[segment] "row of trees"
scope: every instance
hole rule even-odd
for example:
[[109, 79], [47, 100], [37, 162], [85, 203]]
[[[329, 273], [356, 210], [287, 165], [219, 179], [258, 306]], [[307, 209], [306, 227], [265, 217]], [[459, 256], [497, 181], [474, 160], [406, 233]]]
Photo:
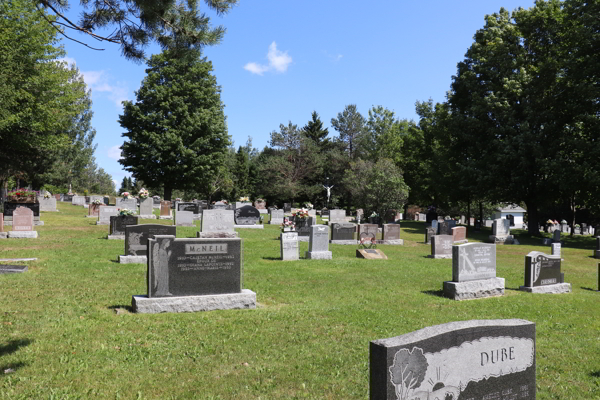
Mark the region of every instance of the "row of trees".
[[0, 186], [5, 188], [16, 185], [17, 181], [31, 184], [35, 189], [44, 187], [54, 192], [67, 192], [70, 183], [75, 190], [87, 190], [98, 193], [113, 193], [114, 189], [110, 175], [96, 165], [93, 155], [95, 148], [93, 142], [96, 132], [91, 126], [91, 95], [77, 69], [57, 61], [65, 53], [57, 44], [57, 34], [54, 28], [45, 21], [49, 17], [35, 7], [30, 0], [9, 0], [1, 4], [0, 34], [0, 112]]
[[[446, 102], [435, 104], [431, 101], [416, 102], [417, 122], [397, 118], [392, 111], [382, 106], [372, 107], [365, 118], [354, 105], [349, 105], [330, 122], [337, 134], [330, 136], [316, 112], [303, 128], [289, 121], [271, 133], [270, 144], [261, 151], [253, 148], [251, 140], [236, 150], [230, 147], [218, 87], [211, 72], [211, 65], [196, 52], [179, 65], [178, 49], [168, 49], [150, 60], [147, 78], [139, 92], [137, 102], [128, 104], [120, 121], [129, 140], [123, 147], [123, 163], [134, 175], [169, 198], [175, 188], [183, 191], [186, 196], [212, 199], [245, 196], [264, 198], [271, 204], [312, 202], [316, 206], [359, 207], [378, 212], [408, 204], [435, 205], [445, 213], [481, 214], [499, 202], [524, 204], [528, 211], [530, 233], [536, 234], [538, 223], [547, 217], [562, 218], [568, 214], [574, 222], [578, 208], [596, 213], [600, 207], [598, 162], [599, 118], [598, 60], [600, 0], [537, 1], [532, 9], [504, 10], [486, 17], [486, 25], [474, 35], [475, 41], [459, 64]], [[323, 185], [334, 187], [333, 197], [328, 201]]]

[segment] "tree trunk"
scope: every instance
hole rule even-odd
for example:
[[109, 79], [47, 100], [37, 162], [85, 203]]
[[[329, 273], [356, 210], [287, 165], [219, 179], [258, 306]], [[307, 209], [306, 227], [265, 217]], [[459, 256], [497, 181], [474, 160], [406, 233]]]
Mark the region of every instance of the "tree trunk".
[[479, 203], [479, 218], [481, 226], [483, 225], [483, 205], [481, 201]]
[[172, 187], [168, 186], [170, 185], [165, 185], [164, 188], [164, 200], [166, 201], [170, 201], [172, 196]]
[[571, 200], [572, 221], [571, 224], [571, 231], [570, 236], [573, 236], [576, 223], [576, 207], [575, 194], [573, 194], [573, 195], [570, 200]]
[[467, 226], [471, 226], [470, 221], [471, 217], [471, 205], [470, 200], [467, 205]]
[[541, 236], [539, 229], [539, 217], [536, 202], [532, 201], [524, 201], [527, 207], [528, 221], [528, 233], [533, 236]]

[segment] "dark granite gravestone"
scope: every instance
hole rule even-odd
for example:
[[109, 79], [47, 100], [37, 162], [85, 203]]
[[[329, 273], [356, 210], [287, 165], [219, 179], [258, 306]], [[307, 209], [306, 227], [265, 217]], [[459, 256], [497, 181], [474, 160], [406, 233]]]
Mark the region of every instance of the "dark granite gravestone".
[[68, 202], [71, 203], [73, 198], [73, 195], [65, 194], [64, 194], [62, 198], [63, 203], [64, 202]]
[[426, 223], [430, 223], [435, 220], [436, 221], [437, 221], [438, 215], [435, 211], [428, 211], [426, 214]]
[[295, 229], [299, 237], [304, 238], [308, 238], [310, 235], [310, 227], [316, 223], [316, 218], [310, 217], [302, 218], [298, 217], [294, 217]]
[[444, 220], [443, 222], [439, 223], [439, 234], [442, 235], [452, 235], [452, 233], [450, 225], [451, 220]]
[[4, 209], [3, 214], [6, 220], [11, 220], [5, 217], [12, 217], [14, 212], [17, 207], [25, 207], [31, 209], [35, 218], [40, 216], [40, 203], [22, 203], [8, 202], [4, 202]]
[[0, 265], [0, 274], [21, 273], [28, 271], [28, 267], [23, 265]]
[[357, 240], [353, 238], [356, 230], [356, 225], [349, 223], [332, 223], [331, 238], [332, 242], [335, 241], [354, 241], [355, 244]]
[[153, 197], [153, 206], [160, 206], [161, 203], [161, 199], [158, 197]]
[[110, 216], [110, 235], [115, 236], [125, 236], [125, 227], [129, 225], [138, 225], [138, 217], [134, 216]]
[[370, 400], [536, 400], [535, 324], [529, 321], [517, 319], [502, 320], [477, 320], [453, 322], [429, 327], [397, 337], [372, 341], [370, 345]]
[[436, 235], [437, 233], [437, 228], [432, 226], [429, 226], [425, 228], [425, 244], [430, 244], [431, 242], [431, 237]]
[[561, 256], [556, 256], [548, 255], [541, 252], [533, 251], [527, 254], [525, 262], [525, 287], [536, 287], [560, 284], [564, 283], [564, 274], [561, 273]]
[[242, 289], [242, 240], [238, 238], [200, 239], [186, 239], [159, 235], [148, 239], [148, 297], [189, 296], [234, 293], [240, 293]]
[[254, 207], [250, 205], [245, 205], [235, 210], [235, 224], [240, 225], [255, 225], [259, 222], [260, 216], [260, 212]]
[[453, 235], [436, 235], [431, 238], [431, 258], [452, 258]]
[[480, 231], [481, 229], [481, 222], [480, 220], [476, 220], [474, 224], [475, 231]]
[[143, 224], [139, 225], [127, 225], [125, 228], [125, 254], [132, 256], [147, 256], [147, 249], [148, 239], [152, 238], [156, 235], [176, 235], [176, 227], [172, 225], [150, 224]]
[[291, 203], [284, 203], [284, 213], [290, 213], [291, 211]]
[[190, 211], [194, 214], [199, 214], [200, 212], [200, 206], [198, 203], [188, 202], [179, 202], [177, 205], [177, 211]]
[[322, 217], [326, 217], [329, 218], [330, 212], [328, 209], [322, 209], [321, 211], [321, 215]]

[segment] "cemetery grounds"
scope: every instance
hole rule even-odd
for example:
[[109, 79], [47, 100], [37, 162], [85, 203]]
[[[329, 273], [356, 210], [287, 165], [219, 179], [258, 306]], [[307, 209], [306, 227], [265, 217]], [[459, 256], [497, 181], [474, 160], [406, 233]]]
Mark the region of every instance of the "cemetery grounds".
[[[404, 246], [377, 246], [388, 256], [389, 260], [365, 260], [355, 258], [356, 246], [330, 245], [334, 260], [280, 261], [279, 226], [265, 225], [265, 230], [237, 229], [244, 241], [244, 287], [257, 293], [258, 309], [169, 314], [132, 314], [131, 295], [146, 294], [146, 265], [115, 262], [124, 252], [123, 240], [106, 240], [108, 226], [96, 226], [84, 208], [58, 202], [59, 213], [40, 213], [45, 225], [36, 227], [39, 239], [0, 239], [0, 258], [37, 257], [23, 274], [0, 274], [0, 399], [341, 399], [367, 399], [369, 395], [369, 341], [408, 333], [429, 326], [458, 320], [520, 318], [536, 322], [537, 399], [600, 399], [600, 329], [597, 260], [592, 258], [596, 238], [589, 236], [564, 237], [562, 252], [565, 281], [572, 284], [573, 293], [557, 295], [531, 294], [517, 290], [524, 282], [524, 261], [526, 253], [536, 250], [550, 254], [550, 247], [518, 230], [512, 230], [522, 245], [497, 247], [497, 276], [507, 279], [504, 297], [458, 302], [441, 297], [442, 282], [452, 278], [452, 259], [429, 259], [430, 246], [424, 244], [424, 222], [401, 222]], [[177, 237], [194, 237], [200, 223], [195, 227], [177, 227]], [[483, 228], [481, 232], [468, 232], [469, 241], [485, 241], [491, 230]], [[309, 243], [301, 242], [300, 255], [302, 259]], [[143, 220], [139, 223], [172, 223], [164, 220]]]

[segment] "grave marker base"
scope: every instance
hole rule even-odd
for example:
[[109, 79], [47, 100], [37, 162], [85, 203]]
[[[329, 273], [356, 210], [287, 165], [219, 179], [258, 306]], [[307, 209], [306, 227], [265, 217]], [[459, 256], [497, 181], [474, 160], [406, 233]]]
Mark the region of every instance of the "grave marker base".
[[452, 259], [452, 255], [450, 254], [446, 254], [448, 255], [430, 255], [426, 256], [429, 258], [442, 259]]
[[0, 232], [0, 239], [6, 239], [8, 237], [8, 233], [6, 232]]
[[489, 240], [491, 243], [495, 243], [496, 245], [513, 244], [514, 239], [514, 235], [502, 236], [489, 235]]
[[107, 239], [112, 240], [125, 240], [125, 236], [123, 235], [109, 235], [108, 234]]
[[37, 238], [38, 236], [38, 232], [36, 231], [9, 231], [8, 234], [8, 238]]
[[[305, 254], [305, 258], [308, 259], [316, 259], [320, 260], [327, 259], [332, 259], [332, 253], [331, 251], [327, 251], [313, 252], [307, 251]], [[301, 240], [300, 240], [300, 236], [298, 241], [303, 241]]]
[[456, 245], [457, 244], [464, 244], [468, 243], [468, 239], [463, 239], [465, 240], [460, 240], [452, 242]]
[[234, 225], [235, 230], [236, 229], [240, 228], [241, 229], [264, 229], [264, 225]]
[[111, 223], [108, 221], [96, 221], [96, 225], [108, 225]]
[[132, 307], [135, 313], [186, 312], [209, 311], [216, 310], [239, 309], [256, 309], [256, 293], [248, 289], [242, 289], [241, 293], [223, 294], [196, 296], [160, 297], [149, 298], [143, 295], [132, 296]]
[[135, 256], [129, 255], [125, 256], [121, 255], [119, 257], [119, 263], [124, 264], [134, 264], [138, 263], [143, 264], [147, 264], [147, 256]]
[[237, 232], [197, 232], [197, 238], [235, 238], [239, 237]]
[[596, 259], [600, 259], [600, 250], [595, 250], [595, 257]]
[[28, 271], [28, 267], [23, 265], [0, 265], [0, 274], [21, 273]]
[[505, 288], [505, 278], [495, 278], [458, 282], [447, 281], [443, 283], [443, 287], [444, 295], [449, 298], [455, 300], [464, 300], [503, 296]]
[[560, 283], [558, 284], [532, 287], [520, 286], [520, 290], [531, 293], [554, 294], [571, 293], [571, 283]]
[[139, 218], [144, 219], [156, 219], [156, 216], [152, 214], [150, 215], [139, 215]]
[[329, 242], [330, 244], [345, 245], [357, 245], [359, 241], [355, 240], [330, 240]]
[[[36, 220], [34, 218], [34, 226], [42, 226], [44, 225], [44, 221]], [[13, 224], [12, 220], [5, 220], [4, 222], [4, 226], [13, 226]]]

